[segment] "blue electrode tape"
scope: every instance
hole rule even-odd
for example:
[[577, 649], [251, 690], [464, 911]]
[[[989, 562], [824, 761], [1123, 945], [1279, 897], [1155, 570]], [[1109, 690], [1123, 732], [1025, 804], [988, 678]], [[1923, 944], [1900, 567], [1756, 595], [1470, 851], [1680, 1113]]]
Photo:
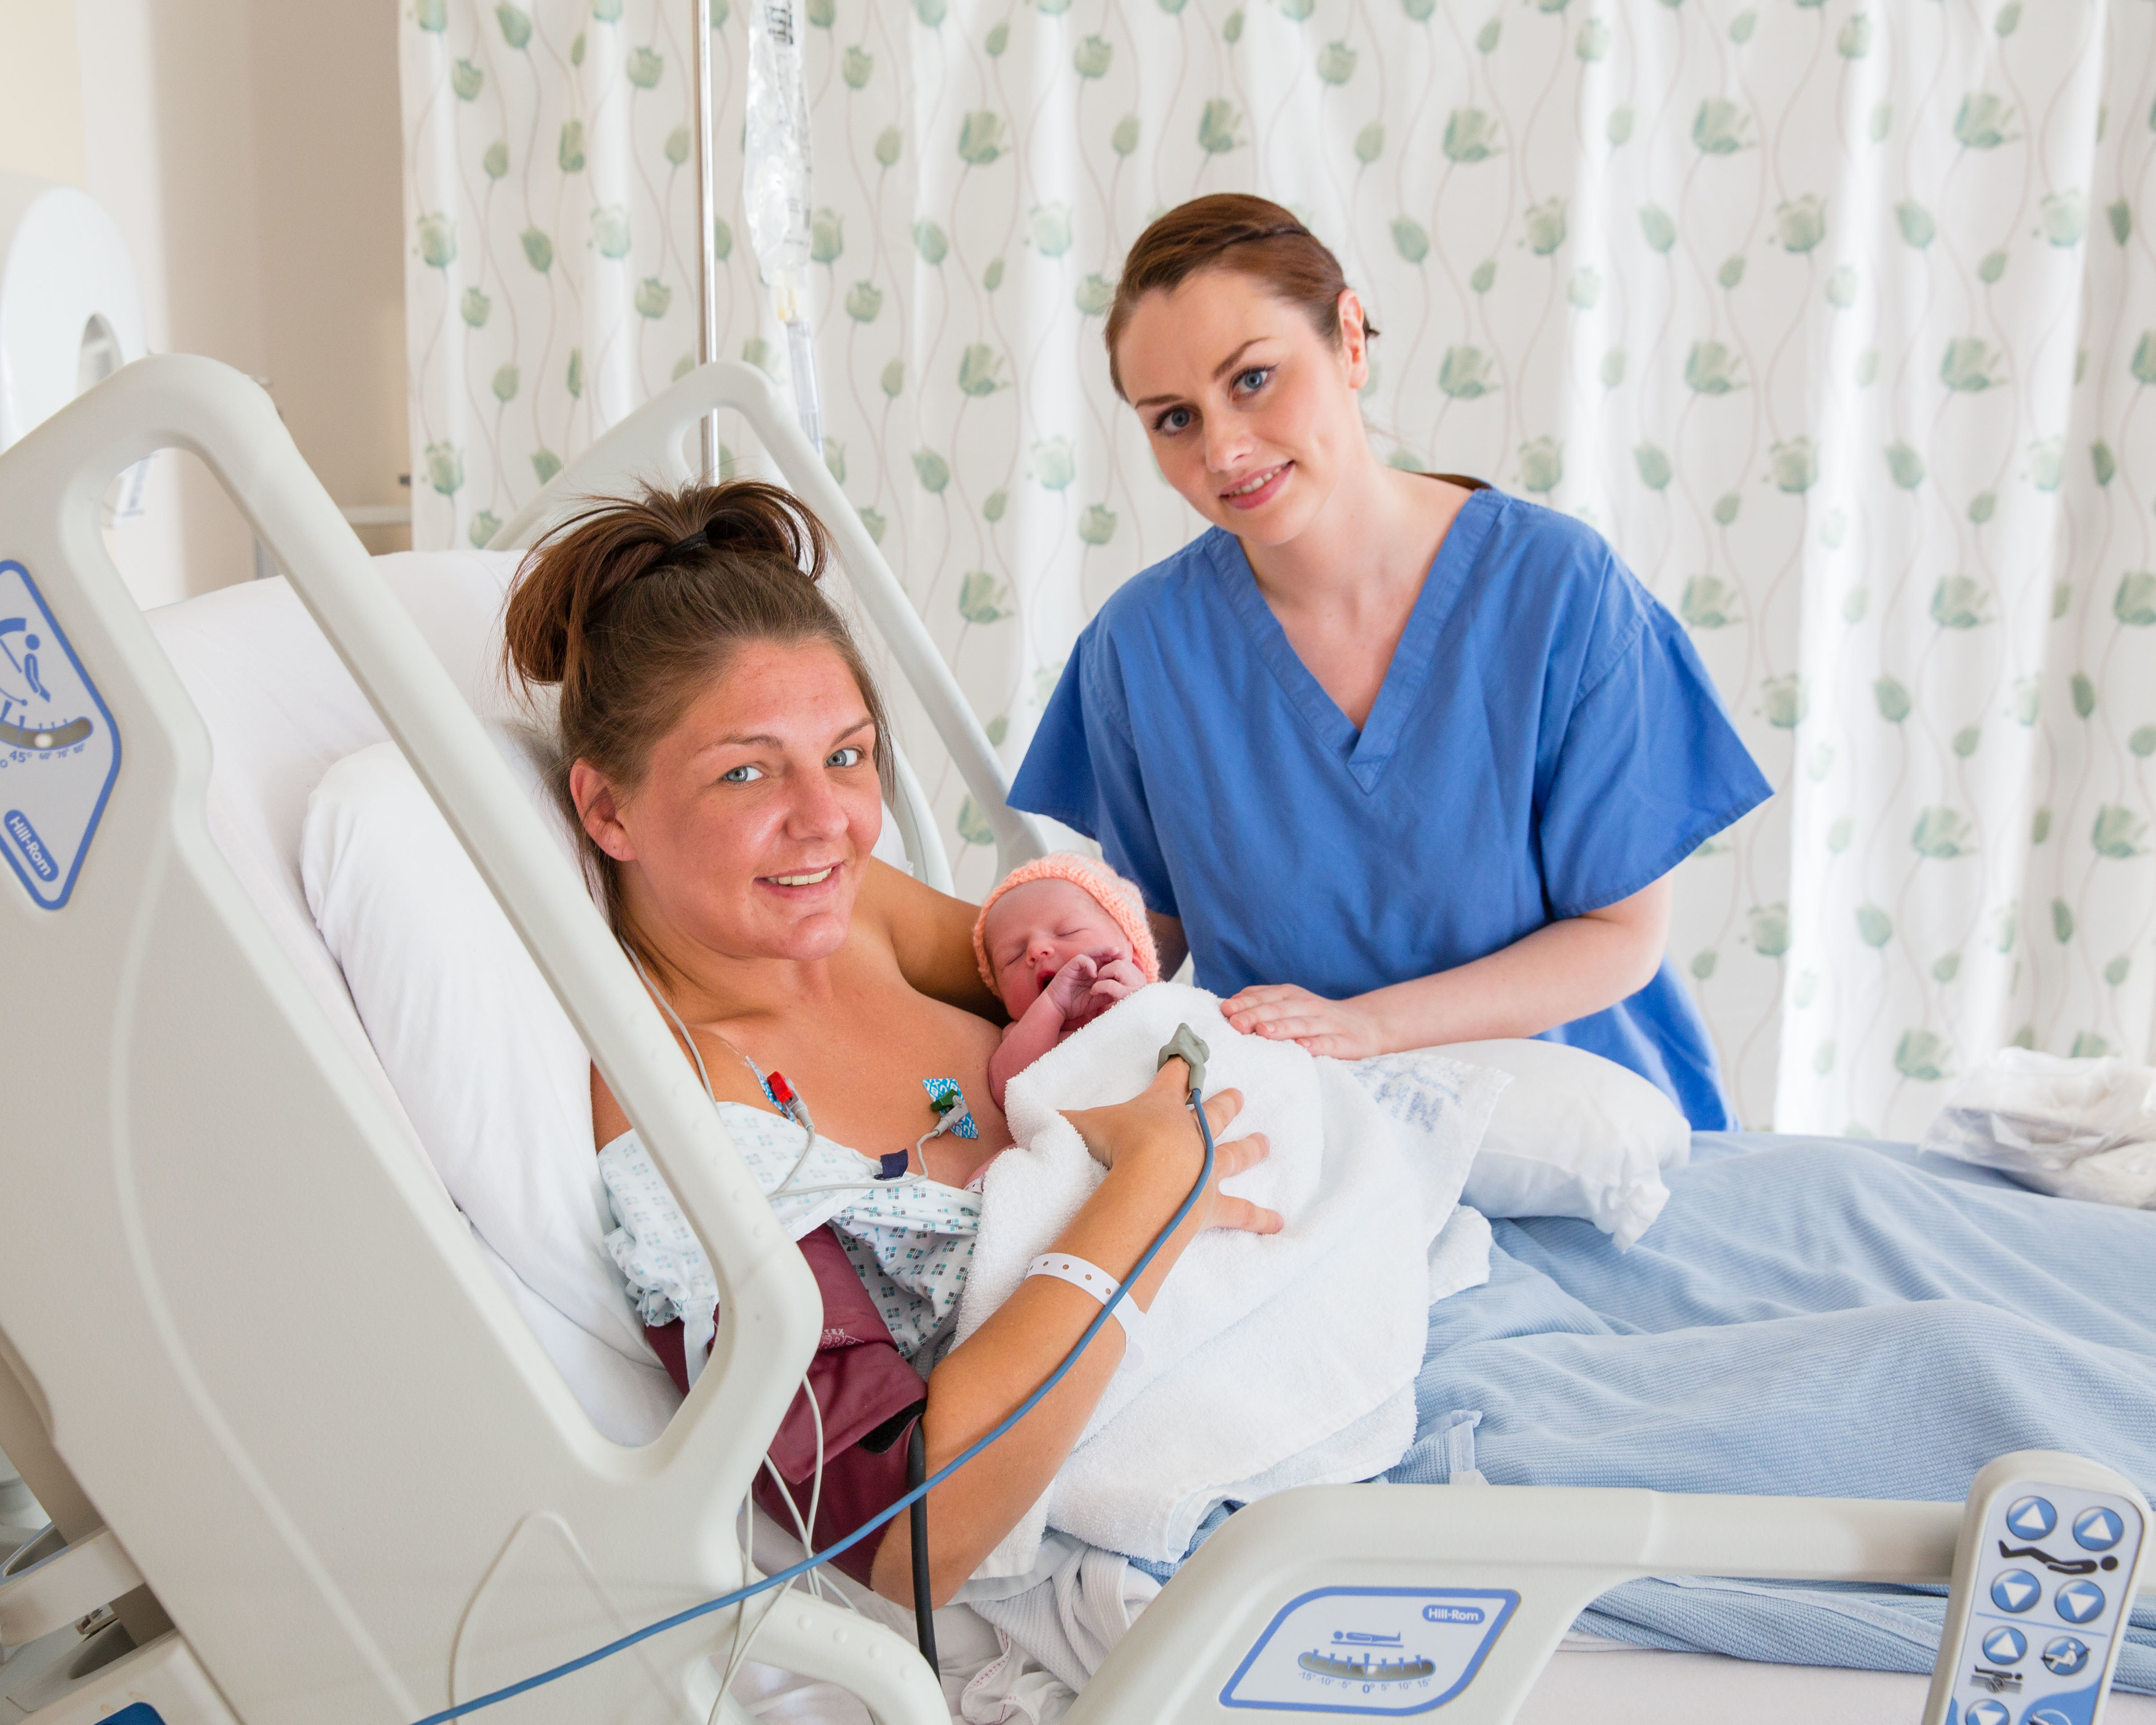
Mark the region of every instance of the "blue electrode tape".
[[930, 1106], [941, 1121], [957, 1111], [960, 1117], [947, 1128], [951, 1136], [968, 1139], [978, 1138], [978, 1132], [957, 1081], [952, 1078], [932, 1078], [921, 1081], [929, 1095]]
[[781, 1587], [842, 1554], [923, 1497], [1009, 1432], [1064, 1378], [1187, 1216], [1210, 1180], [1215, 1160], [1215, 1143], [1204, 1108], [1200, 1086], [1209, 1050], [1185, 1024], [1160, 1052], [1156, 1070], [1173, 1058], [1183, 1058], [1190, 1069], [1186, 1101], [1197, 1121], [1205, 1151], [1201, 1170], [1189, 1193], [1055, 1370], [1025, 1399], [988, 1434], [886, 1509], [829, 1548], [747, 1587], [683, 1610], [546, 1671], [426, 1717], [414, 1725], [447, 1725], [573, 1675], [662, 1634]]

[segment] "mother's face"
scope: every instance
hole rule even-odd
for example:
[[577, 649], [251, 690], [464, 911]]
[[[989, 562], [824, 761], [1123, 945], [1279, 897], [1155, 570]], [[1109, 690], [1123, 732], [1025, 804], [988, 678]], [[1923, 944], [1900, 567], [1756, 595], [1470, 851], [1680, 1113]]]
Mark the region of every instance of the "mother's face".
[[851, 670], [827, 644], [756, 642], [742, 646], [653, 750], [642, 783], [622, 793], [582, 761], [572, 769], [571, 794], [594, 842], [622, 865], [626, 907], [642, 934], [664, 951], [680, 938], [722, 957], [808, 960], [830, 957], [844, 942], [864, 872], [881, 826], [880, 789], [874, 760], [876, 732]]

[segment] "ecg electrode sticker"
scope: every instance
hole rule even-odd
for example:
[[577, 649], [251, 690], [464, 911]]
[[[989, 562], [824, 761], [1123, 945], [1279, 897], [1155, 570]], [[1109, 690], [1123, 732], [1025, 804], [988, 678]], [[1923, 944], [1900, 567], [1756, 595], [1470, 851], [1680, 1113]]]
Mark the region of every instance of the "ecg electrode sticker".
[[18, 562], [0, 562], [0, 849], [34, 903], [56, 911], [67, 904], [117, 774], [121, 745], [111, 716], [27, 571]]

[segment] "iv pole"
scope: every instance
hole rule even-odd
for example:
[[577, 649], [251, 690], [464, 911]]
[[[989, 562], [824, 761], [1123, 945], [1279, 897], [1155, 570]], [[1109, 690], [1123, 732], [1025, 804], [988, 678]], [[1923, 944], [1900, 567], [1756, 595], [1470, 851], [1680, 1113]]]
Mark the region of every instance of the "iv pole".
[[[714, 79], [711, 40], [711, 0], [692, 0], [694, 123], [696, 144], [696, 197], [699, 222], [696, 358], [700, 367], [717, 357], [718, 330], [716, 273], [713, 256], [717, 201], [713, 157]], [[707, 484], [718, 478], [719, 444], [717, 414], [714, 412], [700, 420], [701, 475]]]

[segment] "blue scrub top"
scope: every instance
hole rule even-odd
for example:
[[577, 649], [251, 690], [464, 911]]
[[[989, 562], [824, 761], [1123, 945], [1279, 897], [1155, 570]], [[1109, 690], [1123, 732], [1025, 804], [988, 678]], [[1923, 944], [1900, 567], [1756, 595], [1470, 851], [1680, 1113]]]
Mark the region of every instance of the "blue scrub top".
[[[1011, 802], [1091, 835], [1157, 912], [1181, 918], [1201, 985], [1225, 997], [1254, 983], [1294, 983], [1337, 999], [1448, 969], [1505, 947], [1537, 928], [1631, 896], [1770, 794], [1683, 630], [1593, 530], [1568, 516], [1485, 488], [1468, 498], [1440, 547], [1364, 727], [1358, 732], [1305, 666], [1262, 595], [1238, 540], [1217, 527], [1119, 588], [1078, 639], [1018, 775]], [[1614, 1007], [1544, 1034], [1625, 1064], [1663, 1088], [1700, 1130], [1732, 1127], [1709, 1035], [1688, 991], [1667, 959], [1648, 986]]]

